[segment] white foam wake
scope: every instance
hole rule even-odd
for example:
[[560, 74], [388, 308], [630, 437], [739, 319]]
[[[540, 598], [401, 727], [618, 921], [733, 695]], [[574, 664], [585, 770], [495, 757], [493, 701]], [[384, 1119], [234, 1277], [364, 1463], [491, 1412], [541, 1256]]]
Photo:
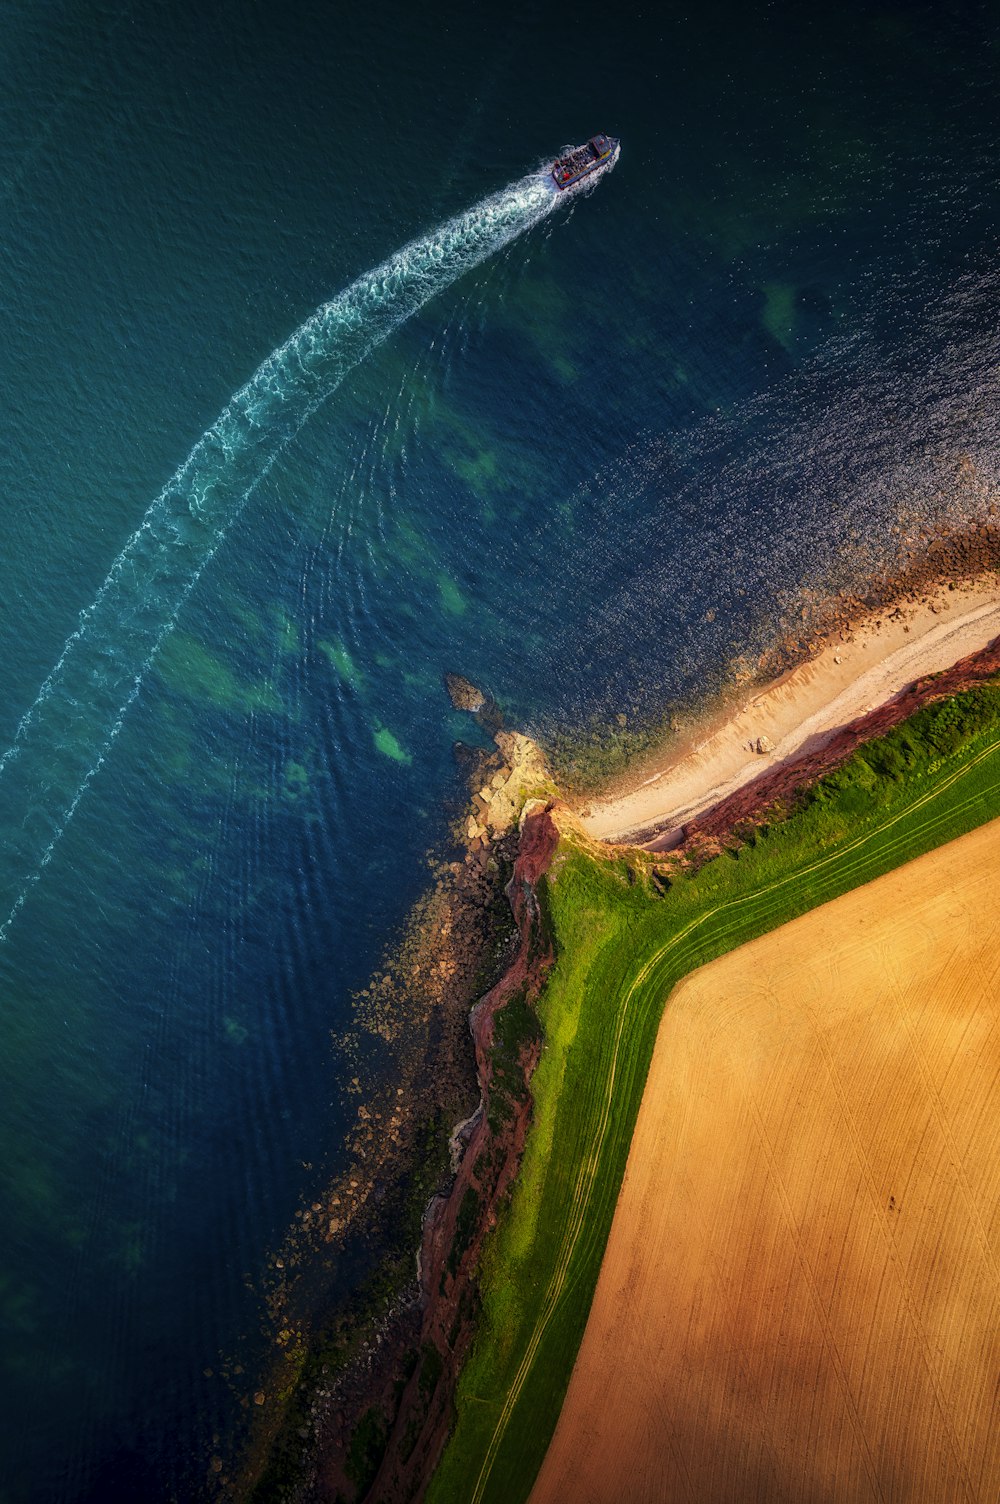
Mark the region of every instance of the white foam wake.
[[355, 365], [434, 295], [549, 214], [560, 198], [541, 175], [532, 175], [489, 197], [405, 247], [322, 306], [264, 362], [198, 442], [129, 538], [18, 728], [14, 742], [0, 760], [0, 914], [8, 914], [0, 929], [2, 940], [111, 745], [155, 655], [196, 581], [253, 489], [301, 426]]

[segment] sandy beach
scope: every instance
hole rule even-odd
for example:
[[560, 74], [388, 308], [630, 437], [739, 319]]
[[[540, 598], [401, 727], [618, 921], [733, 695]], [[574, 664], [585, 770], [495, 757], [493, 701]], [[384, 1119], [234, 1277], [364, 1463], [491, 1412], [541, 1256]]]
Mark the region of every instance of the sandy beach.
[[704, 813], [769, 768], [824, 745], [847, 723], [889, 701], [917, 679], [948, 669], [958, 660], [983, 649], [1000, 636], [1000, 581], [993, 577], [979, 583], [930, 591], [920, 603], [875, 612], [823, 647], [814, 658], [792, 670], [684, 740], [682, 748], [665, 748], [663, 763], [638, 785], [592, 799], [577, 813], [589, 834], [602, 841], [669, 844], [689, 821]]

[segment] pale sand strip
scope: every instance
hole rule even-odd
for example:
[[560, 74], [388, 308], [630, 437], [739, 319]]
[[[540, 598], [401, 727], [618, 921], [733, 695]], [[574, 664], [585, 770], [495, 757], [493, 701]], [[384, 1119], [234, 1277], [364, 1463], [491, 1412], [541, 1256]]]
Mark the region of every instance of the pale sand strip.
[[673, 1504], [769, 1504], [880, 1499], [912, 1504], [1000, 1499], [1000, 821], [996, 821], [751, 943], [685, 979], [666, 1005], [593, 1306], [560, 1419], [530, 1504]]
[[[898, 620], [887, 620], [884, 612], [854, 630], [854, 641], [831, 643], [815, 658], [764, 689], [679, 757], [668, 752], [663, 766], [632, 791], [592, 801], [580, 819], [588, 832], [601, 841], [627, 840], [630, 834], [655, 825], [668, 831], [703, 813], [762, 772], [768, 765], [797, 754], [814, 738], [829, 735], [856, 717], [886, 702], [916, 679], [947, 668], [1000, 636], [1000, 584], [993, 582], [953, 592], [944, 588]], [[752, 749], [760, 736], [768, 738], [775, 748], [764, 757]]]

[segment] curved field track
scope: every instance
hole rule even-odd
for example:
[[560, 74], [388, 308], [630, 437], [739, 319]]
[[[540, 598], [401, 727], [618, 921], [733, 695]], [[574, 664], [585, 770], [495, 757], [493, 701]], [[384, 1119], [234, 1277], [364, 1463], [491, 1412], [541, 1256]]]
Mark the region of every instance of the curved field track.
[[531, 1498], [533, 1504], [574, 1501], [745, 1501], [994, 1500], [1000, 1497], [1000, 908], [1000, 821], [995, 821], [713, 962], [681, 983], [665, 1009], [591, 1314], [558, 1425]]

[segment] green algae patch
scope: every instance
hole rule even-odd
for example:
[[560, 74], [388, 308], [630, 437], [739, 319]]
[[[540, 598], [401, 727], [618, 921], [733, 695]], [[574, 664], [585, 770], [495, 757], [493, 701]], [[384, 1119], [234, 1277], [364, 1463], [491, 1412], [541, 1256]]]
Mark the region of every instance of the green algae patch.
[[302, 764], [290, 759], [286, 762], [283, 774], [282, 793], [286, 799], [294, 802], [304, 797], [309, 791], [310, 782], [307, 768]]
[[318, 640], [317, 646], [341, 680], [355, 690], [365, 689], [366, 681], [364, 673], [354, 661], [346, 647], [338, 640]]
[[392, 760], [405, 765], [412, 764], [412, 755], [406, 751], [395, 735], [385, 727], [379, 725], [373, 733], [374, 744], [379, 752]]
[[562, 355], [556, 354], [551, 357], [550, 362], [553, 370], [560, 382], [566, 385], [571, 385], [579, 379], [579, 368], [573, 361]]
[[862, 746], [839, 769], [802, 794], [793, 813], [747, 833], [746, 840], [692, 872], [676, 866], [667, 885], [656, 881], [655, 859], [640, 852], [605, 858], [567, 833], [537, 891], [551, 924], [557, 958], [536, 1006], [545, 1045], [532, 1081], [533, 1123], [506, 1213], [485, 1243], [479, 1270], [482, 1306], [478, 1330], [458, 1384], [454, 1430], [426, 1497], [433, 1504], [459, 1499], [473, 1503], [516, 1504], [528, 1496], [554, 1430], [593, 1298], [660, 1021], [674, 986], [696, 967], [1000, 815], [1000, 687], [992, 683], [926, 707], [885, 735]]
[[279, 713], [281, 709], [280, 701], [272, 686], [266, 682], [253, 684], [240, 679], [223, 660], [209, 651], [198, 639], [188, 634], [174, 632], [168, 638], [157, 659], [157, 667], [162, 680], [169, 690], [190, 700], [203, 703], [228, 713], [248, 714], [256, 712]]
[[797, 317], [794, 287], [786, 284], [768, 283], [763, 287], [764, 305], [761, 315], [761, 321], [768, 334], [790, 352], [794, 346]]
[[458, 616], [464, 615], [468, 608], [468, 602], [454, 581], [448, 576], [443, 574], [438, 576], [437, 583], [440, 602], [444, 610], [451, 615]]
[[297, 655], [301, 650], [301, 633], [298, 623], [279, 608], [275, 613], [279, 651], [284, 655]]
[[269, 637], [267, 620], [257, 610], [234, 591], [224, 593], [222, 604], [243, 638], [252, 641], [261, 648], [265, 647]]
[[498, 477], [498, 462], [496, 452], [490, 449], [474, 448], [469, 452], [462, 452], [455, 450], [445, 450], [444, 455], [446, 463], [465, 483], [471, 489], [478, 493], [487, 492], [496, 485]]

